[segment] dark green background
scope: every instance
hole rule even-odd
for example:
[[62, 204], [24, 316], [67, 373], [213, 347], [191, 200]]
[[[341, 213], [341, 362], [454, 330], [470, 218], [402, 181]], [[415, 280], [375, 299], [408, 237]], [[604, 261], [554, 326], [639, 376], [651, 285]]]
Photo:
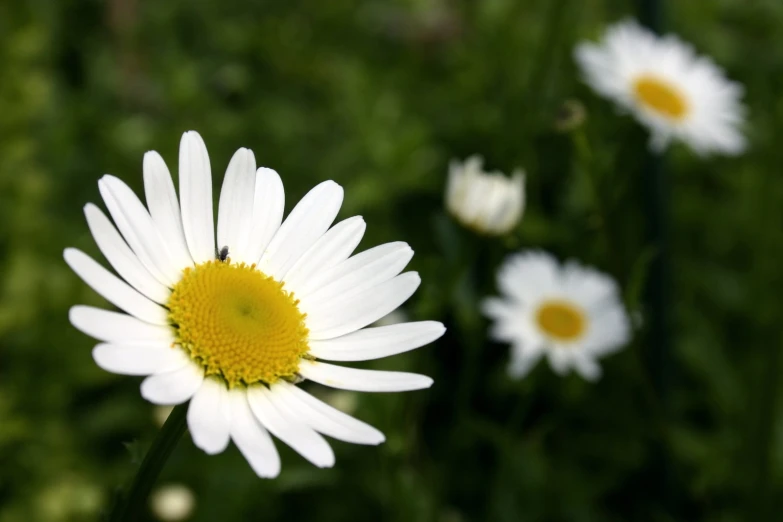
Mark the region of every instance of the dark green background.
[[[543, 363], [524, 381], [506, 379], [507, 348], [484, 340], [486, 324], [476, 311], [477, 300], [493, 291], [493, 271], [505, 251], [536, 246], [595, 265], [620, 277], [637, 324], [648, 325], [640, 291], [654, 250], [645, 239], [644, 133], [578, 82], [570, 51], [578, 40], [596, 37], [605, 25], [635, 12], [636, 3], [617, 0], [444, 0], [260, 2], [219, 0], [1, 1], [0, 8], [0, 522], [93, 520], [135, 468], [124, 445], [138, 439], [143, 450], [157, 431], [150, 406], [138, 394], [139, 379], [103, 373], [91, 360], [92, 341], [69, 325], [66, 312], [73, 303], [104, 304], [64, 264], [61, 250], [74, 245], [101, 259], [82, 216], [82, 205], [98, 201], [98, 176], [113, 172], [140, 192], [142, 154], [157, 149], [174, 171], [181, 132], [198, 129], [209, 147], [217, 185], [235, 148], [250, 146], [261, 164], [280, 171], [287, 190], [287, 209], [319, 180], [334, 179], [347, 189], [341, 217], [363, 214], [369, 227], [361, 247], [403, 239], [417, 250], [411, 267], [420, 271], [424, 284], [405, 308], [413, 318], [442, 319], [450, 329], [441, 341], [419, 351], [363, 366], [424, 372], [436, 378], [433, 389], [403, 394], [359, 394], [356, 415], [383, 430], [389, 439], [377, 449], [334, 442], [337, 465], [320, 471], [280, 444], [284, 469], [277, 480], [258, 480], [233, 446], [221, 456], [207, 457], [185, 436], [165, 470], [161, 480], [184, 482], [198, 495], [194, 521], [596, 521], [773, 521], [783, 512], [783, 424], [780, 409], [783, 219], [783, 3], [778, 0], [668, 1], [665, 25], [711, 56], [747, 88], [749, 152], [737, 159], [700, 159], [679, 145], [666, 158], [671, 197], [673, 293], [667, 307], [673, 319], [674, 343], [664, 369], [650, 366], [657, 350], [640, 330], [630, 348], [604, 361], [604, 380], [591, 385], [574, 376], [559, 379]], [[481, 240], [460, 229], [441, 214], [448, 160], [483, 153], [489, 166], [509, 172], [518, 165], [528, 172], [528, 209], [517, 234], [503, 240]], [[586, 125], [571, 135], [554, 130], [559, 108], [569, 97], [581, 100], [589, 111]], [[592, 154], [575, 154], [574, 142], [587, 139]], [[588, 173], [598, 182], [600, 206], [590, 189]], [[650, 376], [665, 375], [663, 390]]]

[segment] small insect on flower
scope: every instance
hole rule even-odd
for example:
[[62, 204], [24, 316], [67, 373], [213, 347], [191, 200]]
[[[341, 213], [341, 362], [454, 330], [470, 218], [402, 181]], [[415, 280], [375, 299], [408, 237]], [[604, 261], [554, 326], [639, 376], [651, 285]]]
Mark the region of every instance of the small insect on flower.
[[229, 250], [228, 246], [223, 246], [217, 253], [217, 259], [221, 261], [221, 262], [225, 262], [227, 259], [229, 254]]

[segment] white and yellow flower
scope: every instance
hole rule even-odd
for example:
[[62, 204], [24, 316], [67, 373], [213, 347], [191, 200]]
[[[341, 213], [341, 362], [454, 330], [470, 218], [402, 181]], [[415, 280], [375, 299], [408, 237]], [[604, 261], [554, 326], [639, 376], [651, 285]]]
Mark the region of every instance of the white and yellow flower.
[[547, 252], [530, 251], [510, 255], [498, 271], [497, 282], [502, 297], [487, 298], [482, 304], [483, 312], [494, 321], [489, 335], [496, 340], [510, 343], [512, 350], [509, 372], [511, 376], [519, 378], [527, 374], [543, 355], [547, 357], [553, 370], [562, 375], [573, 369], [589, 381], [600, 377], [601, 370], [596, 360], [623, 347], [630, 338], [629, 321], [621, 300], [617, 285], [610, 277], [572, 261], [562, 266]]
[[656, 151], [664, 149], [673, 140], [680, 140], [702, 155], [717, 153], [735, 155], [744, 151], [747, 143], [740, 129], [744, 122], [745, 110], [741, 102], [743, 87], [727, 79], [722, 70], [706, 57], [697, 55], [691, 45], [672, 35], [658, 36], [634, 22], [627, 20], [610, 26], [600, 43], [582, 43], [575, 49], [575, 57], [587, 84], [601, 95], [617, 103], [621, 109], [629, 112], [651, 131], [651, 148]]
[[510, 232], [519, 222], [523, 213], [525, 200], [524, 185], [524, 173], [516, 170], [510, 178], [499, 172], [484, 172], [483, 167], [483, 159], [479, 156], [473, 156], [462, 162], [453, 161], [450, 165], [446, 193], [446, 206], [451, 215], [466, 227], [486, 235], [500, 235]]
[[270, 432], [320, 468], [334, 465], [334, 452], [321, 434], [357, 444], [378, 444], [384, 440], [382, 432], [321, 402], [295, 385], [304, 378], [333, 388], [373, 392], [393, 392], [427, 388], [433, 383], [429, 377], [411, 373], [363, 370], [329, 364], [320, 361], [362, 361], [394, 355], [425, 345], [443, 335], [443, 324], [430, 321], [364, 328], [397, 308], [413, 294], [421, 281], [415, 272], [401, 273], [414, 253], [405, 242], [385, 244], [352, 256], [366, 228], [362, 217], [351, 217], [331, 226], [343, 201], [343, 188], [330, 180], [317, 185], [298, 203], [283, 222], [284, 192], [280, 176], [274, 170], [258, 168], [252, 151], [239, 148], [228, 165], [219, 200], [216, 241], [213, 219], [212, 177], [208, 152], [199, 134], [185, 132], [179, 149], [179, 198], [165, 162], [155, 151], [145, 154], [143, 165], [147, 206], [118, 178], [106, 175], [99, 182], [99, 190], [115, 224], [94, 204], [85, 206], [86, 220], [100, 250], [120, 278], [79, 250], [65, 249], [65, 260], [86, 283], [124, 313], [77, 305], [69, 311], [72, 325], [102, 342], [92, 351], [96, 363], [105, 370], [125, 375], [142, 375], [141, 395], [154, 404], [173, 405], [189, 401], [187, 421], [194, 443], [209, 454], [220, 453], [232, 439], [259, 477], [274, 477], [280, 472], [280, 462]]

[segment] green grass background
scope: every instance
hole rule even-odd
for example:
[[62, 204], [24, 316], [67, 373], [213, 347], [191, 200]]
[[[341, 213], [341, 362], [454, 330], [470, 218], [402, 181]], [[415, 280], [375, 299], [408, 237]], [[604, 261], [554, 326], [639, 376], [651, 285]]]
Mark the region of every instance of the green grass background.
[[[174, 171], [182, 131], [198, 129], [209, 146], [216, 186], [234, 149], [250, 146], [261, 164], [280, 171], [287, 191], [287, 209], [318, 181], [333, 178], [347, 189], [341, 217], [363, 214], [369, 226], [360, 250], [384, 241], [406, 240], [417, 253], [411, 266], [422, 274], [422, 286], [405, 308], [410, 317], [443, 320], [450, 331], [433, 346], [361, 367], [417, 371], [435, 377], [433, 389], [402, 394], [357, 394], [354, 414], [386, 432], [388, 441], [376, 448], [334, 442], [337, 465], [320, 471], [278, 442], [284, 467], [278, 480], [258, 480], [233, 446], [221, 456], [207, 457], [185, 436], [164, 471], [161, 482], [185, 482], [198, 497], [192, 521], [572, 521], [576, 522], [679, 521], [774, 521], [783, 511], [783, 426], [780, 401], [783, 223], [783, 3], [778, 0], [667, 1], [665, 23], [747, 87], [749, 151], [740, 158], [700, 159], [678, 145], [667, 155], [674, 290], [669, 305], [674, 339], [663, 389], [650, 384], [656, 347], [647, 343], [642, 289], [652, 251], [645, 234], [644, 132], [578, 81], [571, 53], [576, 41], [597, 36], [606, 24], [636, 12], [635, 2], [616, 0], [347, 0], [286, 2], [217, 0], [0, 1], [0, 521], [93, 521], [135, 469], [132, 459], [156, 434], [153, 407], [138, 396], [139, 379], [112, 375], [98, 369], [89, 355], [94, 342], [71, 327], [66, 314], [71, 304], [106, 304], [65, 266], [61, 251], [73, 245], [101, 259], [81, 213], [85, 202], [99, 202], [97, 180], [104, 172], [118, 175], [140, 193], [142, 153], [158, 149]], [[476, 302], [493, 291], [493, 271], [504, 253], [529, 246], [587, 262], [618, 276], [641, 329], [628, 349], [604, 361], [604, 378], [593, 386], [574, 376], [559, 379], [542, 363], [525, 381], [507, 380], [508, 347], [488, 342]], [[481, 152], [493, 170], [527, 169], [528, 207], [519, 231], [504, 240], [478, 239], [443, 216], [442, 197], [448, 161]], [[575, 134], [560, 133], [554, 127], [561, 104], [572, 97], [586, 105], [588, 120]], [[590, 156], [575, 152], [578, 139], [589, 142]], [[597, 182], [597, 206], [588, 176]], [[307, 387], [327, 399], [328, 389]]]

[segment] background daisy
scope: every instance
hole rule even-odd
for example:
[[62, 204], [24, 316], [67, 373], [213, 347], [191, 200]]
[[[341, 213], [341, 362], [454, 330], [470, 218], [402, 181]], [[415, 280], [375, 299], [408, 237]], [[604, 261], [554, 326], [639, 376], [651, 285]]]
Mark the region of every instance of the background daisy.
[[651, 131], [650, 147], [657, 152], [667, 147], [672, 140], [682, 141], [699, 154], [721, 153], [735, 155], [744, 151], [747, 144], [742, 132], [745, 110], [741, 102], [743, 87], [738, 83], [728, 80], [721, 69], [709, 58], [697, 55], [692, 46], [673, 35], [658, 36], [629, 19], [609, 26], [599, 43], [582, 43], [575, 48], [575, 57], [585, 80], [597, 93], [613, 101], [623, 110], [628, 111]]
[[542, 357], [546, 356], [553, 370], [562, 375], [574, 370], [587, 380], [595, 380], [602, 374], [597, 359], [622, 348], [630, 338], [629, 321], [622, 304], [616, 283], [607, 276], [571, 261], [561, 267], [554, 257], [544, 252], [532, 251], [510, 255], [498, 271], [497, 283], [502, 297], [487, 298], [482, 305], [483, 312], [493, 321], [490, 334], [495, 340], [511, 343], [511, 360], [508, 372], [514, 377], [524, 377]]

